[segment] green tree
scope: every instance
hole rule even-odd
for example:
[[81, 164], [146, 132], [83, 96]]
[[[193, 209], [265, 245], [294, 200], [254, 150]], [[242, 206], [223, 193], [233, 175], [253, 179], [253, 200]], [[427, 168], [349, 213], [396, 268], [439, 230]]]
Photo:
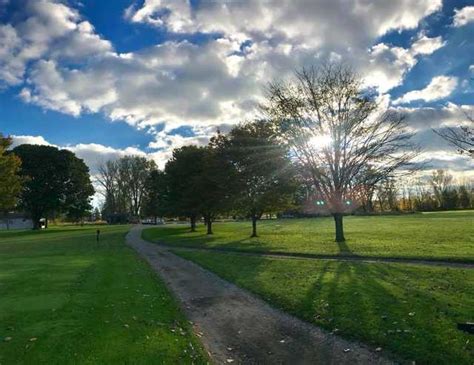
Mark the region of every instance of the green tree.
[[143, 209], [145, 215], [153, 217], [156, 225], [157, 217], [163, 216], [166, 212], [167, 204], [168, 186], [166, 182], [166, 176], [164, 172], [157, 169], [150, 170], [150, 172], [145, 184], [145, 196], [144, 200]]
[[191, 231], [194, 232], [196, 228], [196, 221], [198, 218], [201, 199], [198, 187], [196, 183], [200, 178], [202, 171], [202, 162], [204, 155], [204, 149], [196, 146], [185, 146], [180, 148], [174, 149], [171, 159], [167, 162], [165, 167], [166, 181], [168, 188], [168, 203], [167, 208], [168, 214], [178, 216], [184, 216], [190, 218]]
[[7, 153], [7, 149], [11, 146], [12, 141], [11, 138], [5, 137], [0, 133], [0, 211], [6, 212], [15, 207], [21, 188], [21, 179], [19, 175], [19, 171], [21, 166], [21, 159], [14, 154]]
[[442, 192], [442, 209], [449, 210], [456, 209], [458, 205], [459, 200], [458, 195], [456, 188], [452, 187]]
[[168, 189], [168, 209], [171, 214], [189, 217], [191, 224], [191, 231], [195, 230], [196, 221], [199, 216], [203, 217], [206, 223], [208, 234], [212, 234], [212, 224], [218, 214], [225, 211], [229, 205], [233, 180], [233, 175], [231, 166], [218, 149], [210, 147], [184, 146], [173, 151], [173, 156], [167, 163], [165, 167]]
[[213, 234], [212, 224], [219, 214], [227, 213], [231, 208], [236, 184], [236, 170], [220, 149], [215, 147], [214, 140], [219, 138], [219, 133], [218, 136], [211, 139], [211, 143], [207, 147], [202, 147], [203, 155], [200, 161], [201, 167], [201, 172], [197, 179], [194, 183], [196, 186], [200, 197], [199, 210], [205, 221], [207, 228], [207, 234]]
[[233, 206], [252, 220], [252, 232], [251, 237], [257, 237], [257, 222], [265, 212], [277, 212], [289, 208], [293, 205], [295, 191], [297, 186], [295, 180], [295, 173], [286, 148], [276, 139], [272, 124], [265, 121], [256, 121], [241, 124], [232, 129], [227, 136], [221, 135], [213, 141], [236, 170], [234, 187]]
[[461, 185], [459, 188], [459, 207], [462, 208], [469, 208], [471, 205], [471, 198], [468, 190], [465, 185]]
[[94, 189], [91, 183], [89, 172], [89, 168], [85, 164], [82, 159], [77, 158], [72, 152], [66, 151], [65, 152], [69, 161], [68, 166], [68, 175], [65, 186], [65, 200], [62, 209], [66, 211], [67, 218], [75, 222], [82, 221], [85, 216], [90, 214], [92, 207], [90, 203], [90, 198], [94, 193]]
[[90, 208], [90, 198], [94, 192], [90, 179], [88, 167], [69, 150], [60, 150], [53, 146], [21, 145], [11, 151], [20, 158], [22, 162], [21, 175], [25, 181], [20, 197], [20, 205], [31, 214], [35, 229], [39, 228], [39, 220], [63, 212], [74, 217], [82, 217]]

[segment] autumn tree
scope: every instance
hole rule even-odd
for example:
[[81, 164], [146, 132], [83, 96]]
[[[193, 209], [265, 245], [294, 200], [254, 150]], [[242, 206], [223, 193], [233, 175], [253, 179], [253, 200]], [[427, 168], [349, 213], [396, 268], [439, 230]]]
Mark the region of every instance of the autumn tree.
[[[362, 80], [349, 68], [339, 64], [327, 64], [317, 68], [306, 68], [296, 73], [296, 77], [288, 82], [274, 82], [269, 85], [267, 101], [262, 108], [275, 123], [280, 141], [288, 146], [295, 161], [311, 176], [312, 182], [319, 195], [324, 199], [335, 221], [336, 241], [344, 241], [343, 214], [353, 209], [352, 200], [354, 194], [355, 184], [370, 184], [376, 175], [381, 180], [394, 174], [396, 170], [407, 166], [416, 155], [416, 150], [410, 141], [411, 135], [408, 131], [402, 115], [390, 110], [381, 111], [375, 97], [362, 87]], [[363, 175], [370, 170], [370, 178]]]
[[0, 212], [6, 212], [15, 207], [21, 188], [21, 180], [19, 173], [21, 162], [20, 158], [14, 154], [10, 153], [7, 153], [8, 148], [11, 146], [12, 142], [11, 138], [5, 137], [0, 133]]

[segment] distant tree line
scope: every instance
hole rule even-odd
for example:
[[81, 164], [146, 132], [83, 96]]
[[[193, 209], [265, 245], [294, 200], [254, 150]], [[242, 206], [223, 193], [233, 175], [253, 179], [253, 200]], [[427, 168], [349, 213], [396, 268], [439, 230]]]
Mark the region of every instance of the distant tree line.
[[422, 178], [395, 181], [395, 180], [388, 181], [378, 187], [374, 199], [375, 203], [373, 212], [409, 212], [462, 209], [469, 209], [474, 207], [474, 187], [472, 183], [467, 181], [463, 182], [456, 182], [453, 176], [448, 173], [444, 170], [439, 169], [433, 172], [431, 176]]

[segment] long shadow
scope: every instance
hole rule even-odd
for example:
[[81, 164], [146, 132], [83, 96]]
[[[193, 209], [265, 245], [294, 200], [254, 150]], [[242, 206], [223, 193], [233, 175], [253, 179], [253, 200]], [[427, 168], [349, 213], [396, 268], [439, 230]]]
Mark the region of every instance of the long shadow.
[[337, 242], [338, 247], [339, 251], [339, 254], [344, 255], [355, 255], [349, 247], [346, 241], [341, 241], [343, 242]]
[[[328, 303], [326, 318], [313, 318], [305, 314], [306, 319], [330, 330], [336, 330], [345, 337], [357, 339], [375, 347], [382, 347], [410, 360], [415, 359], [424, 363], [452, 363], [453, 359], [460, 360], [456, 363], [463, 363], [470, 357], [466, 348], [467, 335], [463, 335], [456, 330], [452, 315], [448, 318], [446, 311], [450, 309], [452, 298], [445, 303], [439, 303], [439, 299], [421, 285], [407, 285], [416, 278], [416, 268], [397, 268], [393, 270], [394, 265], [350, 263], [346, 262], [333, 262], [331, 266], [324, 265], [321, 270], [325, 273], [325, 281], [316, 280], [302, 304], [309, 307], [302, 308], [301, 314], [316, 310], [315, 303]], [[446, 342], [445, 333], [449, 333], [450, 343]], [[411, 317], [408, 313], [415, 313]]]

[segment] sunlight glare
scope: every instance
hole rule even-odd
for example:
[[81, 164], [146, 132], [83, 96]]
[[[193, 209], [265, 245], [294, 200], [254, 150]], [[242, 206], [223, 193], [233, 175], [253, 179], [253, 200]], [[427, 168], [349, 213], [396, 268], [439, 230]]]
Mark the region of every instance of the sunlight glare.
[[327, 147], [331, 144], [332, 140], [331, 136], [327, 135], [318, 135], [320, 136], [315, 136], [310, 139], [310, 145], [316, 149], [320, 150]]

